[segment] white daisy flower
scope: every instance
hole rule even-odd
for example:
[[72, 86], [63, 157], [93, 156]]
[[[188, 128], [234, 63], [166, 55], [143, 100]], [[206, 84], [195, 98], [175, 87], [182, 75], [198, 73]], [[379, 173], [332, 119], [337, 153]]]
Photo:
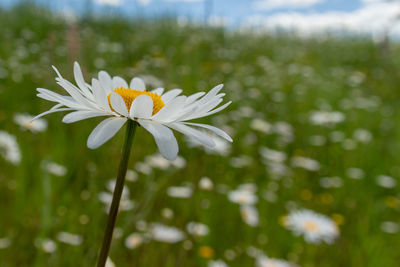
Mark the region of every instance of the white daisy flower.
[[209, 232], [209, 227], [206, 225], [201, 223], [195, 222], [189, 222], [186, 227], [187, 231], [191, 234], [195, 236], [204, 236], [208, 234]]
[[170, 197], [181, 198], [189, 198], [191, 197], [193, 193], [193, 189], [191, 187], [185, 186], [172, 186], [167, 189], [167, 193]]
[[200, 189], [205, 190], [212, 190], [214, 187], [214, 185], [212, 181], [209, 177], [202, 177], [199, 181], [198, 185]]
[[125, 240], [125, 246], [129, 249], [134, 249], [141, 245], [142, 244], [144, 240], [142, 235], [138, 233], [131, 233]]
[[258, 211], [254, 206], [248, 205], [241, 205], [240, 209], [242, 218], [245, 223], [253, 227], [255, 227], [259, 225], [259, 215]]
[[258, 267], [292, 267], [296, 265], [291, 264], [291, 263], [281, 259], [278, 259], [270, 258], [264, 255], [263, 255], [256, 258], [256, 262], [255, 266]]
[[157, 154], [152, 155], [145, 158], [145, 162], [149, 165], [154, 168], [157, 168], [163, 170], [167, 169], [170, 167], [174, 167], [180, 169], [185, 167], [186, 165], [186, 161], [185, 159], [181, 157], [177, 157], [176, 159], [172, 161], [165, 159], [162, 155], [157, 153]]
[[236, 203], [242, 205], [253, 205], [257, 203], [258, 202], [258, 198], [253, 191], [252, 191], [245, 189], [239, 188], [239, 189], [232, 191], [231, 190], [228, 194], [228, 198], [231, 202]]
[[12, 135], [4, 131], [0, 131], [0, 155], [4, 157], [4, 159], [11, 163], [15, 165], [19, 164], [21, 160], [21, 152], [20, 150], [17, 142], [15, 136]]
[[42, 161], [41, 165], [42, 169], [49, 173], [54, 175], [57, 176], [62, 176], [66, 175], [67, 171], [67, 168], [64, 166], [54, 162], [50, 161]]
[[41, 249], [45, 252], [47, 253], [51, 253], [55, 252], [57, 248], [57, 244], [52, 240], [48, 238], [44, 238], [46, 239], [36, 239], [34, 243], [36, 247], [40, 248]]
[[74, 246], [78, 246], [82, 244], [83, 240], [82, 236], [80, 235], [70, 233], [66, 232], [59, 232], [57, 235], [57, 239], [61, 242]]
[[115, 135], [127, 120], [134, 120], [152, 134], [161, 153], [166, 158], [172, 160], [177, 157], [178, 149], [178, 144], [171, 129], [178, 131], [210, 147], [214, 147], [216, 143], [206, 134], [193, 127], [205, 128], [231, 142], [230, 136], [223, 131], [213, 126], [204, 124], [187, 122], [191, 120], [211, 115], [220, 111], [227, 107], [231, 102], [218, 106], [223, 100], [224, 93], [219, 93], [224, 85], [218, 85], [207, 93], [199, 92], [189, 96], [181, 96], [182, 89], [174, 89], [164, 93], [164, 88], [159, 88], [147, 92], [145, 84], [140, 78], [133, 78], [129, 84], [122, 78], [118, 76], [111, 77], [106, 71], [100, 71], [97, 78], [93, 78], [91, 84], [85, 83], [79, 64], [75, 61], [74, 68], [74, 75], [77, 86], [64, 79], [55, 67], [53, 67], [58, 76], [55, 81], [70, 95], [61, 95], [46, 89], [38, 88], [38, 97], [57, 103], [53, 108], [35, 117], [36, 118], [55, 112], [66, 111], [74, 111], [64, 116], [62, 122], [69, 123], [100, 116], [107, 116], [108, 118], [104, 120], [93, 130], [88, 139], [87, 146], [92, 149], [98, 148]]
[[313, 159], [305, 157], [297, 156], [293, 157], [292, 156], [291, 163], [293, 167], [301, 168], [305, 169], [309, 171], [318, 171], [320, 168], [321, 167], [319, 162]]
[[181, 241], [185, 238], [185, 233], [180, 230], [174, 227], [167, 226], [159, 223], [154, 223], [152, 226], [150, 233], [153, 240], [160, 241], [158, 242], [175, 243]]
[[34, 133], [41, 132], [45, 131], [47, 128], [47, 121], [43, 119], [37, 119], [34, 121], [31, 120], [35, 117], [25, 113], [23, 114], [19, 113], [14, 116], [14, 122], [19, 125], [24, 129], [30, 130], [30, 131]]
[[5, 238], [0, 238], [0, 249], [4, 249], [9, 247], [11, 244], [11, 240], [7, 237], [3, 237]]
[[304, 235], [305, 240], [310, 243], [315, 243], [317, 244], [323, 241], [329, 244], [333, 242], [335, 238], [339, 236], [339, 231], [337, 226], [333, 220], [326, 216], [315, 212], [311, 210], [303, 209], [305, 210], [292, 211], [285, 219], [285, 226], [293, 231], [297, 235]]
[[228, 267], [228, 266], [224, 261], [220, 260], [212, 260], [208, 263], [208, 267]]

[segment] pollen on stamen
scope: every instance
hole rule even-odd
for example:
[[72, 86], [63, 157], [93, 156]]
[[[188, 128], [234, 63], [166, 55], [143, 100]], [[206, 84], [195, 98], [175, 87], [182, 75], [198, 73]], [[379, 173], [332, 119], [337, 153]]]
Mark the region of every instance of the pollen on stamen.
[[112, 107], [110, 100], [111, 95], [112, 93], [116, 93], [122, 97], [128, 110], [130, 110], [131, 105], [135, 98], [141, 95], [148, 95], [153, 101], [153, 108], [152, 115], [153, 115], [160, 111], [165, 105], [161, 98], [158, 94], [150, 92], [137, 90], [128, 88], [124, 88], [120, 87], [122, 88], [117, 88], [111, 93], [107, 95], [109, 105], [112, 111], [115, 111]]
[[314, 222], [308, 221], [305, 224], [305, 229], [309, 230], [310, 231], [318, 231], [319, 228], [318, 227]]

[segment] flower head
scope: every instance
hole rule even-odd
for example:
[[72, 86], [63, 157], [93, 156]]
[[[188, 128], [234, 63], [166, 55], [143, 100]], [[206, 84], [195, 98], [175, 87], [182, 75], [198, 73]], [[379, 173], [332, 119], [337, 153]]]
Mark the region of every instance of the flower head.
[[166, 158], [172, 160], [177, 157], [178, 145], [171, 128], [192, 138], [209, 147], [214, 147], [215, 143], [207, 134], [193, 127], [204, 128], [231, 142], [233, 140], [223, 131], [210, 125], [187, 122], [191, 120], [211, 115], [220, 111], [227, 107], [231, 102], [218, 106], [223, 100], [224, 93], [219, 93], [224, 85], [218, 85], [207, 93], [201, 92], [188, 96], [181, 95], [182, 89], [174, 89], [164, 93], [164, 88], [158, 88], [147, 92], [145, 84], [140, 78], [133, 78], [129, 84], [122, 78], [118, 76], [111, 77], [106, 71], [100, 71], [97, 79], [93, 78], [91, 84], [85, 83], [79, 64], [75, 61], [74, 68], [74, 75], [77, 86], [62, 77], [57, 69], [53, 67], [58, 76], [55, 81], [70, 95], [61, 95], [42, 88], [37, 89], [39, 97], [57, 103], [53, 108], [35, 117], [37, 118], [53, 112], [73, 111], [63, 117], [63, 123], [69, 123], [100, 116], [108, 116], [91, 133], [86, 144], [91, 150], [99, 147], [115, 135], [127, 120], [134, 120], [152, 134], [161, 153]]
[[311, 210], [303, 209], [305, 210], [294, 211], [289, 214], [285, 219], [285, 226], [293, 231], [297, 235], [304, 235], [305, 240], [310, 243], [320, 243], [322, 240], [329, 244], [339, 235], [339, 231], [337, 226], [333, 220], [326, 216], [315, 212]]
[[12, 135], [4, 131], [0, 131], [0, 155], [4, 157], [4, 159], [11, 163], [15, 165], [19, 164], [21, 160], [21, 154], [19, 146], [16, 140], [15, 136]]
[[23, 114], [19, 113], [14, 116], [14, 121], [24, 129], [30, 130], [30, 131], [34, 133], [41, 132], [45, 131], [47, 128], [47, 121], [43, 119], [38, 119], [34, 121], [31, 120], [35, 117], [28, 114]]

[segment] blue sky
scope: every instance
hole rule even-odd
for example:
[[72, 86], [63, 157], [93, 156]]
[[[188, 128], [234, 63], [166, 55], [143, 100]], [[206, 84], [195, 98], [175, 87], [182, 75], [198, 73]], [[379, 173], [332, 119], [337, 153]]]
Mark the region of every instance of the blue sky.
[[[256, 27], [268, 30], [281, 29], [294, 29], [306, 34], [318, 32], [343, 30], [376, 35], [388, 29], [392, 33], [400, 34], [400, 25], [396, 19], [400, 14], [400, 2], [386, 0], [30, 0], [58, 11], [65, 10], [81, 13], [85, 11], [89, 1], [94, 12], [116, 12], [133, 17], [138, 15], [152, 17], [164, 14], [189, 18], [202, 23], [207, 16], [213, 24], [223, 24], [233, 27]], [[18, 0], [0, 0], [0, 5], [7, 7], [19, 2]]]
[[[255, 4], [261, 0], [146, 0], [104, 0], [104, 2], [114, 2], [119, 5], [101, 4], [102, 0], [91, 0], [94, 9], [98, 11], [104, 11], [108, 9], [119, 10], [128, 15], [134, 15], [138, 12], [147, 15], [168, 14], [181, 15], [199, 19], [204, 19], [206, 6], [210, 7], [209, 4], [211, 4], [211, 15], [228, 17], [234, 24], [238, 23], [247, 16], [256, 14], [269, 15], [285, 11], [294, 10], [305, 13], [310, 12], [323, 12], [335, 10], [338, 11], [352, 11], [362, 6], [361, 0], [327, 0], [302, 8], [293, 7], [289, 4], [269, 10], [260, 10]], [[57, 10], [64, 8], [68, 8], [80, 12], [84, 10], [86, 5], [86, 0], [35, 0], [34, 2], [45, 5]], [[1, 6], [9, 6], [19, 2], [18, 0], [0, 0]]]

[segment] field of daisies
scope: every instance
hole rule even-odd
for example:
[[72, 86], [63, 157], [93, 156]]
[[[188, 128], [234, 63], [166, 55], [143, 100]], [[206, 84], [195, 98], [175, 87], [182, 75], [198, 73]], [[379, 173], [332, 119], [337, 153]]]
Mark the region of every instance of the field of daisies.
[[46, 88], [62, 95], [68, 95], [55, 81], [57, 75], [51, 66], [56, 66], [64, 78], [74, 83], [74, 61], [79, 61], [85, 81], [89, 83], [103, 70], [128, 80], [140, 76], [148, 90], [182, 88], [184, 96], [210, 89], [223, 83], [224, 102], [233, 101], [227, 108], [211, 116], [193, 121], [220, 127], [232, 137], [233, 143], [211, 134], [215, 147], [211, 149], [175, 131], [180, 152], [174, 161], [167, 161], [159, 152], [153, 138], [143, 127], [138, 127], [134, 140], [118, 217], [107, 266], [257, 266], [397, 266], [400, 259], [400, 195], [398, 181], [400, 174], [400, 50], [397, 44], [379, 44], [363, 38], [319, 38], [303, 39], [281, 35], [273, 36], [246, 31], [234, 31], [181, 23], [168, 19], [130, 21], [114, 15], [84, 17], [78, 20], [31, 6], [19, 6], [9, 11], [0, 11], [0, 44], [0, 266], [94, 266], [103, 236], [124, 138], [123, 129], [97, 150], [88, 149], [86, 142], [90, 133], [102, 119], [94, 118], [70, 124], [61, 123], [65, 113], [54, 113], [31, 122], [32, 117], [51, 108], [53, 104], [37, 97], [36, 88]]

